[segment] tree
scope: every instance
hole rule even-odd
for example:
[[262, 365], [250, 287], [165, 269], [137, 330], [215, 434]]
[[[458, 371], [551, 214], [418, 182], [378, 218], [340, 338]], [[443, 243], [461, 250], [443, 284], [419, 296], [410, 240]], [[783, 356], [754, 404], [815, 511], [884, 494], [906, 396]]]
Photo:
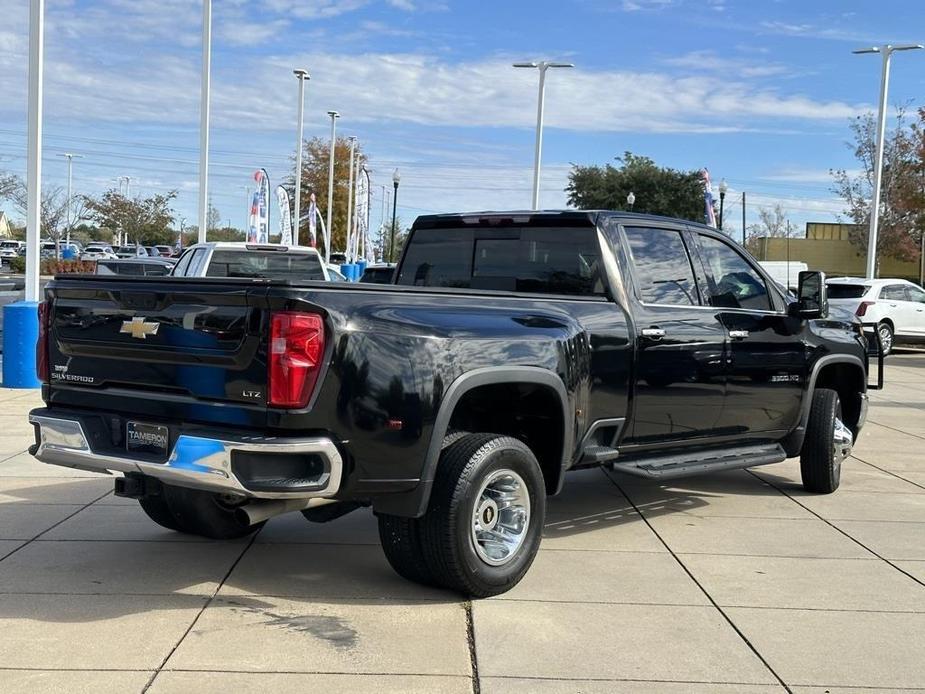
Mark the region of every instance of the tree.
[[[40, 237], [56, 242], [60, 241], [67, 229], [68, 219], [68, 205], [66, 192], [60, 187], [42, 189], [40, 208]], [[28, 211], [28, 193], [25, 180], [18, 176], [1, 176], [0, 181], [0, 193], [13, 204], [19, 214], [26, 218]], [[71, 226], [86, 216], [84, 201], [79, 196], [71, 200], [70, 219]]]
[[[915, 139], [925, 121], [925, 114], [919, 113], [919, 121], [912, 129], [906, 125], [905, 110], [899, 107], [893, 130], [885, 137], [877, 246], [878, 257], [884, 254], [905, 261], [914, 260], [918, 254], [916, 239], [917, 216], [913, 186], [921, 186], [921, 173], [915, 173], [922, 165], [921, 154], [917, 154]], [[834, 181], [832, 190], [846, 202], [845, 215], [857, 225], [849, 231], [849, 240], [860, 252], [867, 253], [876, 148], [876, 121], [873, 113], [854, 118], [850, 126], [854, 138], [848, 145], [860, 165], [860, 172], [856, 174], [844, 169], [832, 170]]]
[[793, 235], [793, 228], [781, 203], [777, 203], [771, 208], [758, 208], [759, 222], [747, 226], [746, 249], [757, 257], [760, 247], [759, 239], [764, 237], [777, 238], [785, 238]]
[[207, 213], [207, 240], [221, 240], [212, 238], [212, 232], [218, 229], [221, 222], [221, 216], [219, 210], [209, 201]]
[[139, 197], [129, 198], [114, 190], [109, 190], [98, 198], [84, 197], [87, 209], [86, 217], [96, 222], [102, 227], [125, 232], [130, 241], [143, 245], [171, 245], [175, 242], [176, 232], [170, 228], [174, 222], [174, 215], [169, 203], [177, 196], [176, 191], [144, 198]]
[[566, 188], [570, 205], [583, 209], [597, 209], [628, 210], [629, 206], [626, 199], [630, 191], [636, 196], [632, 211], [663, 215], [702, 222], [704, 218], [704, 192], [700, 171], [682, 171], [658, 166], [650, 158], [626, 152], [616, 159], [621, 166], [615, 167], [609, 163], [602, 167], [574, 165], [569, 175], [569, 182]]
[[[308, 213], [311, 193], [315, 193], [317, 206], [326, 223], [327, 217], [328, 184], [330, 141], [326, 139], [314, 138], [303, 143], [301, 212], [302, 222], [299, 235], [300, 240], [308, 239]], [[346, 224], [349, 176], [350, 142], [347, 137], [336, 138], [335, 151], [333, 216], [332, 221], [332, 252], [346, 248]], [[361, 170], [368, 160], [361, 150], [361, 146], [357, 143], [356, 148]], [[318, 228], [319, 248], [322, 244], [321, 230], [320, 224]], [[294, 185], [294, 175], [286, 182], [290, 188]]]

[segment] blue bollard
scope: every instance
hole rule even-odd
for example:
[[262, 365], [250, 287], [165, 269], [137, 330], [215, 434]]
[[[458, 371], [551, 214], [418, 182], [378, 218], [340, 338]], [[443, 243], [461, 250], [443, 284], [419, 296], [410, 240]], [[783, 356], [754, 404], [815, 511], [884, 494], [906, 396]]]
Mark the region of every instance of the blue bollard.
[[357, 261], [357, 266], [358, 270], [357, 281], [361, 279], [365, 272], [367, 265], [367, 261], [365, 259]]
[[9, 388], [39, 388], [41, 384], [36, 373], [36, 349], [39, 325], [38, 314], [38, 303], [34, 302], [20, 301], [3, 306], [3, 353], [2, 386]]

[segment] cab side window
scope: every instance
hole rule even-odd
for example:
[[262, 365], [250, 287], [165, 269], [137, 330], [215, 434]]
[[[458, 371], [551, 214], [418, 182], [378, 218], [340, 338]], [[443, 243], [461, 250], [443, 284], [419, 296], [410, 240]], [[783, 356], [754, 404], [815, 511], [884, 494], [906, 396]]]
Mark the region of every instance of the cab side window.
[[176, 264], [172, 273], [175, 276], [181, 277], [186, 276], [194, 251], [192, 250], [186, 250]]
[[712, 275], [710, 305], [722, 308], [735, 308], [768, 311], [773, 309], [765, 280], [740, 253], [725, 242], [700, 233], [699, 238], [702, 257], [707, 269]]
[[634, 227], [626, 227], [625, 232], [628, 242], [630, 258], [635, 270], [634, 274], [638, 295], [642, 302], [649, 304], [676, 305], [698, 305], [699, 301], [697, 289], [691, 262], [680, 232], [676, 230]]

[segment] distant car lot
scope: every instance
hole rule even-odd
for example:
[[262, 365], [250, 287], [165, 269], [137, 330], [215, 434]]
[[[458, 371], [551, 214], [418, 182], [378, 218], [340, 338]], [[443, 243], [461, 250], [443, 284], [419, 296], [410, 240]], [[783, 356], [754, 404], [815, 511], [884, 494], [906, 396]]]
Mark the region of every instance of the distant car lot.
[[902, 279], [867, 279], [844, 277], [827, 279], [829, 306], [852, 312], [864, 323], [875, 325], [885, 353], [889, 355], [897, 342], [925, 342], [925, 290], [913, 283]]

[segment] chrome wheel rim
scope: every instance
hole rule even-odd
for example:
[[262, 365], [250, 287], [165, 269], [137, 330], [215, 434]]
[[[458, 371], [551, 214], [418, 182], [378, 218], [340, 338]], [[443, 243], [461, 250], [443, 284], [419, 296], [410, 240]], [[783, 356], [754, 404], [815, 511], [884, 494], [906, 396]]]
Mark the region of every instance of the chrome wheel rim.
[[853, 435], [850, 429], [837, 417], [834, 419], [833, 444], [833, 462], [836, 472], [838, 472], [843, 461], [850, 455], [853, 445]]
[[471, 522], [471, 540], [479, 558], [489, 565], [500, 566], [511, 561], [524, 543], [530, 523], [530, 498], [526, 483], [518, 473], [508, 469], [502, 469], [491, 473], [481, 486], [477, 495]]
[[893, 338], [891, 331], [888, 326], [881, 326], [878, 331], [879, 337], [884, 354], [885, 353], [889, 352], [892, 346]]

